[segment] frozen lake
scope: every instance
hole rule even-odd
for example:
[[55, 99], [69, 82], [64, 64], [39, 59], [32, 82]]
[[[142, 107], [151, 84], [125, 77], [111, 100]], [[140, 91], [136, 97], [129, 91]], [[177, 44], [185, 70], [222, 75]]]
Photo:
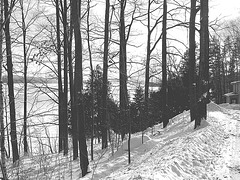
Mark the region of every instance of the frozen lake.
[[[53, 151], [57, 151], [58, 135], [58, 113], [57, 94], [58, 96], [57, 84], [55, 83], [46, 84], [42, 83], [30, 84], [29, 82], [27, 93], [27, 115], [28, 137], [29, 151], [33, 153], [48, 153], [52, 150]], [[23, 150], [23, 125], [24, 103], [24, 92], [23, 83], [14, 83], [15, 95], [15, 99], [16, 113], [17, 125], [18, 143], [20, 147], [20, 154]], [[7, 84], [4, 84], [3, 89], [4, 93], [5, 107], [5, 125], [8, 124], [9, 126], [9, 111], [8, 93]], [[7, 129], [9, 130], [10, 125]]]

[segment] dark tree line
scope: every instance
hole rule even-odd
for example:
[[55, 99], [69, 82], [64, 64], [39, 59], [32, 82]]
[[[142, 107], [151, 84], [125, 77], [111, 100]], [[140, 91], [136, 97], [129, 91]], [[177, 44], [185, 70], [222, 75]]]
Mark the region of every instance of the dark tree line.
[[[140, 85], [136, 87], [133, 98], [130, 102], [129, 107], [131, 123], [131, 133], [140, 132], [158, 123], [163, 122], [164, 118], [164, 104], [161, 100], [165, 96], [163, 90], [155, 91], [150, 93], [149, 102], [149, 119], [144, 118], [145, 105], [144, 98], [144, 91]], [[97, 138], [100, 143], [102, 136], [102, 121], [101, 110], [103, 99], [102, 100], [103, 92], [103, 70], [98, 64], [90, 76], [86, 83], [86, 87], [83, 94], [84, 98], [85, 112], [85, 125], [86, 137], [89, 138], [91, 137], [92, 129], [91, 121], [92, 117], [91, 111], [93, 110], [94, 120], [94, 138]], [[167, 114], [169, 119], [189, 108], [188, 86], [184, 85], [184, 74], [179, 74], [181, 76], [168, 79], [168, 87], [167, 85], [168, 93], [168, 111]], [[109, 81], [107, 84], [108, 89], [107, 102], [107, 106], [108, 112], [106, 122], [108, 126], [108, 129], [112, 129], [117, 134], [129, 133], [128, 120], [120, 121], [120, 108], [116, 101], [114, 101], [110, 94], [111, 90], [111, 84]], [[93, 88], [94, 96], [94, 107], [92, 110], [91, 101], [92, 93], [91, 88]], [[93, 83], [90, 82], [93, 77]]]

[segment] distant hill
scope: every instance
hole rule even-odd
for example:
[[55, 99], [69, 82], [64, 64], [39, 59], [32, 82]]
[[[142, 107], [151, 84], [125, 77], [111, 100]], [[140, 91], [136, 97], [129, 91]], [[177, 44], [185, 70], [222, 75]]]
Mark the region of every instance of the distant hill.
[[[47, 83], [57, 83], [57, 79], [54, 79], [50, 77], [51, 78], [37, 77], [30, 76], [28, 77], [27, 78], [27, 82], [30, 83], [44, 83], [42, 82]], [[24, 81], [24, 77], [22, 76], [14, 75], [13, 79], [14, 81], [14, 83], [23, 83]], [[7, 77], [6, 75], [2, 77], [2, 79], [3, 83], [7, 83], [8, 81]]]

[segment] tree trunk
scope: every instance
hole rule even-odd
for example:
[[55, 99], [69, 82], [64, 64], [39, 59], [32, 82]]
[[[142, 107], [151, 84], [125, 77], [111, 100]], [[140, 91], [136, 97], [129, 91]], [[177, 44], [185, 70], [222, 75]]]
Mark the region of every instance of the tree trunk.
[[67, 25], [68, 27], [67, 20], [67, 0], [64, 0], [63, 20], [64, 34], [64, 84], [63, 101], [63, 135], [64, 133], [63, 141], [64, 155], [67, 155], [68, 153], [68, 34]]
[[163, 118], [163, 128], [165, 128], [169, 122], [168, 115], [167, 97], [167, 59], [166, 61], [167, 53], [166, 39], [167, 31], [167, 4], [166, 0], [164, 0], [163, 9], [163, 18], [162, 35], [163, 33], [162, 42], [162, 87], [163, 97], [162, 101], [163, 105], [163, 114], [162, 112]]
[[81, 1], [77, 2], [78, 1], [72, 1], [72, 11], [74, 27], [75, 47], [75, 69], [74, 86], [75, 106], [77, 108], [76, 115], [78, 124], [79, 140], [80, 160], [80, 165], [82, 172], [82, 176], [85, 176], [87, 173], [89, 161], [88, 160], [88, 156], [86, 140], [85, 134], [84, 121], [84, 112], [83, 97], [82, 90], [83, 86], [82, 65], [82, 41], [80, 29], [80, 14], [81, 10], [77, 8], [81, 5]]
[[90, 14], [90, 4], [91, 0], [88, 0], [88, 4], [87, 8], [88, 6], [87, 17], [87, 40], [88, 46], [89, 58], [91, 74], [91, 116], [92, 120], [91, 125], [91, 159], [93, 162], [94, 157], [93, 154], [93, 150], [94, 146], [93, 148], [94, 134], [94, 121], [95, 123], [94, 118], [94, 89], [93, 85], [94, 87], [94, 72], [92, 58], [92, 54], [90, 40], [90, 20], [89, 22]]
[[4, 5], [5, 25], [5, 29], [4, 27], [6, 42], [6, 47], [7, 59], [7, 63], [8, 83], [8, 87], [10, 111], [10, 124], [11, 132], [10, 130], [12, 148], [13, 158], [13, 163], [20, 159], [19, 158], [18, 147], [16, 129], [16, 125], [15, 98], [14, 93], [13, 74], [12, 54], [11, 49], [11, 41], [9, 25], [10, 23], [10, 14], [9, 9], [8, 0], [4, 0]]
[[57, 49], [58, 73], [58, 109], [59, 127], [59, 151], [60, 153], [63, 149], [63, 108], [62, 97], [63, 93], [62, 84], [62, 76], [61, 58], [61, 47], [60, 30], [60, 21], [59, 4], [59, 0], [56, 0], [56, 19], [57, 33]]
[[106, 0], [105, 19], [104, 44], [104, 48], [103, 67], [103, 78], [102, 103], [102, 142], [102, 149], [107, 148], [108, 144], [107, 139], [107, 104], [108, 86], [108, 55], [109, 37], [109, 13], [110, 5], [109, 0]]
[[194, 121], [196, 117], [196, 83], [195, 70], [196, 66], [195, 53], [195, 25], [196, 7], [196, 0], [191, 0], [191, 10], [190, 15], [189, 34], [189, 85], [190, 111], [191, 121]]
[[[77, 124], [75, 124], [76, 118], [75, 102], [74, 95], [74, 85], [73, 70], [72, 53], [68, 53], [69, 65], [69, 75], [70, 93], [70, 98], [71, 112], [71, 116], [72, 134], [73, 152], [73, 160], [76, 160], [78, 156], [78, 139], [76, 134]], [[72, 7], [71, 5], [70, 24], [70, 30], [68, 46], [68, 52], [72, 52], [72, 45], [73, 29], [72, 12]], [[72, 0], [70, 2], [72, 5]]]
[[151, 49], [150, 51], [151, 43], [151, 37], [150, 22], [151, 24], [150, 19], [151, 14], [150, 11], [151, 4], [150, 0], [148, 0], [148, 8], [147, 17], [148, 19], [147, 24], [148, 22], [147, 29], [147, 54], [146, 59], [145, 76], [145, 111], [144, 116], [145, 120], [148, 120], [149, 103], [149, 84], [150, 76], [149, 78], [150, 74], [149, 71], [150, 65], [150, 61]]
[[4, 114], [3, 95], [3, 90], [2, 73], [3, 53], [3, 47], [2, 49], [3, 39], [3, 0], [1, 0], [0, 3], [0, 142], [1, 160], [1, 165], [2, 175], [4, 180], [6, 179], [7, 180], [6, 162], [5, 147], [5, 136], [4, 119]]
[[[201, 18], [200, 27], [200, 55], [199, 74], [199, 78], [198, 97], [199, 99], [204, 95], [202, 94], [207, 93], [207, 99], [209, 99], [209, 40], [208, 21], [208, 0], [201, 0], [200, 9], [200, 20]], [[197, 125], [198, 126], [200, 126], [201, 120], [202, 118], [206, 119], [207, 117], [207, 105], [205, 102], [202, 110], [200, 108], [198, 111], [199, 117], [199, 121]]]
[[126, 0], [121, 0], [120, 5], [120, 33], [120, 65], [119, 63], [120, 69], [119, 68], [120, 78], [120, 118], [122, 123], [121, 123], [123, 128], [122, 131], [122, 141], [124, 137], [126, 132], [126, 127], [125, 123], [128, 122], [129, 131], [128, 148], [128, 153], [129, 155], [128, 159], [129, 163], [131, 162], [130, 157], [130, 144], [131, 124], [130, 119], [128, 116], [128, 101], [127, 82], [127, 58], [126, 45], [125, 26], [125, 14]]
[[[5, 131], [6, 129], [7, 141], [7, 148], [8, 146], [7, 151], [7, 158], [10, 158], [10, 148], [11, 150], [10, 145], [9, 130], [8, 125], [7, 127], [6, 125]], [[7, 125], [8, 124], [8, 116], [7, 109], [8, 105], [7, 104], [7, 100], [5, 96], [4, 100], [4, 104], [5, 114], [5, 124]], [[5, 95], [7, 93], [5, 89]]]
[[22, 17], [22, 24], [23, 40], [23, 44], [24, 62], [24, 118], [23, 116], [24, 122], [23, 127], [24, 135], [23, 139], [24, 149], [24, 153], [25, 155], [28, 154], [28, 150], [27, 135], [27, 59], [26, 42], [26, 30], [25, 21], [23, 5], [23, 0], [22, 0], [18, 2], [20, 2]]

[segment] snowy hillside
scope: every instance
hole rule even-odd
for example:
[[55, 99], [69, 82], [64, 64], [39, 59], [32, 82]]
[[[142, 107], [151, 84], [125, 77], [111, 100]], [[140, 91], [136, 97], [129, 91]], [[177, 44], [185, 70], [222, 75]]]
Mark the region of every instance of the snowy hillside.
[[[236, 105], [235, 106], [224, 104], [219, 106], [211, 102], [208, 106], [208, 117], [207, 121], [203, 121], [200, 129], [194, 130], [194, 122], [190, 122], [189, 112], [184, 112], [170, 120], [169, 126], [163, 130], [161, 124], [154, 127], [153, 132], [150, 128], [145, 132], [143, 145], [142, 140], [141, 133], [134, 134], [131, 143], [131, 159], [132, 163], [128, 166], [127, 145], [126, 141], [113, 153], [110, 146], [108, 150], [102, 151], [99, 144], [95, 146], [99, 149], [95, 154], [95, 160], [89, 164], [91, 172], [84, 177], [83, 180], [92, 179], [114, 179], [118, 180], [133, 179], [175, 180], [222, 179], [229, 179], [240, 180], [240, 110], [240, 106]], [[79, 162], [72, 162], [67, 158], [49, 155], [45, 161], [51, 160], [45, 167], [45, 171], [37, 169], [39, 165], [31, 166], [32, 169], [27, 171], [26, 168], [30, 168], [31, 159], [25, 159], [29, 164], [23, 163], [20, 173], [24, 174], [26, 179], [78, 179], [81, 175], [79, 168]]]
[[94, 175], [90, 174], [84, 179], [89, 179], [93, 177], [93, 179], [158, 179], [162, 180], [167, 179], [174, 179], [178, 180], [183, 179], [235, 179], [240, 179], [240, 176], [237, 176], [240, 171], [240, 139], [236, 139], [240, 131], [238, 118], [240, 121], [240, 111], [222, 108], [211, 102], [208, 106], [208, 120], [202, 122], [202, 126], [197, 130], [193, 130], [194, 122], [190, 123], [189, 112], [185, 112], [172, 119], [168, 128], [163, 130], [160, 125], [155, 127], [155, 134], [151, 137], [151, 130], [146, 134], [151, 138], [142, 145], [140, 140], [139, 147], [136, 147], [134, 140], [141, 139], [141, 135], [134, 138], [133, 143], [135, 147], [132, 151], [132, 164], [127, 166], [127, 152], [121, 149], [115, 153], [117, 156], [99, 162], [94, 172]]

